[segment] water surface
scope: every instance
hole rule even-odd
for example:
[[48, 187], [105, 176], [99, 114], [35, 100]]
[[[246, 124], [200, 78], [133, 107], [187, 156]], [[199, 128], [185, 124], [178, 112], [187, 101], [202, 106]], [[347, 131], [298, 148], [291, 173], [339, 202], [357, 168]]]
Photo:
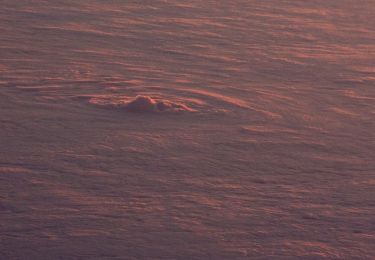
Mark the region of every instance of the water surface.
[[[375, 258], [374, 245], [375, 99], [375, 4], [372, 0], [250, 1], [151, 0], [135, 1], [69, 1], [2, 0], [0, 11], [0, 167], [1, 251], [6, 259], [19, 258], [135, 258], [245, 259], [252, 258]], [[146, 102], [133, 106], [139, 96]], [[162, 103], [169, 109], [158, 109]]]

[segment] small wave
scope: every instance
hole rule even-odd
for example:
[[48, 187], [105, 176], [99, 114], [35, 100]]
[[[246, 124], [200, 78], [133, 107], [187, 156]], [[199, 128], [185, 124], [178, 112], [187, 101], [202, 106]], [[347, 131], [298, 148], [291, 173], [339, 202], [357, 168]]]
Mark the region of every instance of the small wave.
[[98, 96], [100, 97], [93, 97], [89, 99], [89, 103], [102, 107], [108, 108], [112, 108], [121, 109], [131, 112], [143, 113], [160, 112], [195, 112], [196, 110], [191, 108], [184, 104], [167, 100], [160, 99], [156, 99], [149, 96], [139, 95], [133, 98], [123, 97], [119, 98]]

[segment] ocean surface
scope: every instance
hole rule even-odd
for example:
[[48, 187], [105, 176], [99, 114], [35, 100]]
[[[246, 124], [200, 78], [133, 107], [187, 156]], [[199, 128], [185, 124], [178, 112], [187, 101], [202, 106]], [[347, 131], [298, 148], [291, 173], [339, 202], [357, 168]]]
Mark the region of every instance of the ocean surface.
[[128, 0], [0, 0], [0, 251], [3, 259], [323, 259], [375, 259], [375, 2], [371, 0], [269, 0], [265, 1], [247, 0]]

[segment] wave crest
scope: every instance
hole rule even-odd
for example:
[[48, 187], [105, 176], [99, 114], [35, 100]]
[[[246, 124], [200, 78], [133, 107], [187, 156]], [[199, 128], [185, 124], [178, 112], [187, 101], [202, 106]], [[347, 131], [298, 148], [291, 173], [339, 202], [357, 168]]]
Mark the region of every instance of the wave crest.
[[157, 112], [184, 112], [182, 111], [192, 112], [197, 111], [184, 104], [160, 99], [156, 99], [149, 96], [139, 95], [133, 98], [122, 98], [120, 99], [104, 97], [94, 97], [89, 100], [90, 103], [99, 106], [103, 107], [112, 108], [123, 109], [130, 112], [144, 113]]

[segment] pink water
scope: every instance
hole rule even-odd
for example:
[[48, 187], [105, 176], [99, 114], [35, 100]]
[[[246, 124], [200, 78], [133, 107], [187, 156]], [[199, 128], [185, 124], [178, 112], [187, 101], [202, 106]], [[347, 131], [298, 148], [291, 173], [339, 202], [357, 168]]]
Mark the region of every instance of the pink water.
[[305, 1], [279, 0], [257, 1], [249, 0], [185, 1], [179, 0], [105, 1], [1, 0], [0, 13], [0, 251], [4, 259], [288, 259], [371, 259], [375, 258], [375, 17], [375, 3], [371, 0], [315, 0]]

